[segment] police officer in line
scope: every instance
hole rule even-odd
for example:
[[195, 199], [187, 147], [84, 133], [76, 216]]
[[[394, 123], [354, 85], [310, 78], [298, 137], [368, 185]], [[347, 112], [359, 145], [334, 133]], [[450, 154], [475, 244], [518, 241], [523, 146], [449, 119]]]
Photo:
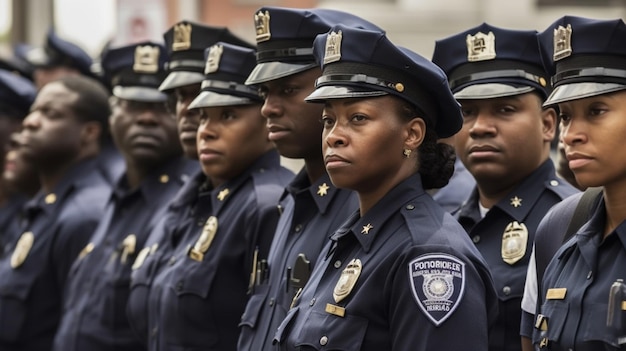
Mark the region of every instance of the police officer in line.
[[[198, 153], [196, 143], [197, 130], [199, 124], [200, 110], [196, 109], [189, 110], [188, 106], [199, 93], [204, 76], [205, 62], [204, 51], [212, 45], [219, 41], [252, 49], [252, 45], [232, 34], [227, 28], [210, 26], [186, 21], [181, 21], [173, 26], [164, 33], [165, 45], [169, 56], [167, 76], [158, 88], [169, 96], [168, 103], [172, 112], [176, 114], [179, 142], [182, 147], [184, 156], [191, 160], [198, 160]], [[167, 212], [155, 227], [146, 243], [152, 250], [143, 263], [135, 268], [132, 273], [131, 288], [127, 312], [132, 328], [142, 341], [147, 342], [151, 335], [157, 337], [157, 332], [148, 331], [148, 307], [146, 302], [150, 291], [152, 280], [159, 269], [152, 266], [160, 264], [158, 257], [166, 257], [178, 245], [180, 236], [170, 232], [172, 223], [177, 225], [177, 220], [185, 218], [191, 220], [196, 214], [187, 212], [196, 205], [194, 197], [187, 194], [196, 194], [199, 190], [199, 184], [191, 183], [180, 189], [167, 210]], [[190, 179], [203, 178], [200, 167], [190, 175]], [[196, 229], [201, 231], [205, 221], [196, 223]], [[171, 222], [166, 222], [165, 218], [173, 218]], [[158, 255], [153, 254], [158, 250]]]
[[246, 84], [257, 85], [265, 99], [262, 111], [269, 133], [269, 137], [283, 157], [304, 159], [303, 168], [286, 188], [279, 205], [282, 212], [268, 257], [260, 256], [259, 260], [266, 262], [261, 273], [262, 279], [257, 280], [253, 292], [241, 321], [242, 330], [238, 346], [239, 351], [273, 350], [272, 339], [277, 328], [285, 316], [294, 297], [303, 287], [307, 280], [323, 245], [332, 231], [337, 228], [358, 205], [354, 194], [347, 190], [338, 190], [331, 182], [325, 169], [321, 149], [321, 136], [322, 126], [319, 122], [323, 106], [306, 104], [303, 99], [313, 90], [315, 80], [321, 73], [312, 52], [312, 43], [317, 34], [326, 32], [333, 25], [337, 23], [373, 29], [379, 29], [375, 25], [348, 13], [325, 9], [299, 9], [275, 7], [262, 7], [254, 15], [257, 45], [257, 65], [248, 78]]
[[461, 113], [447, 85], [445, 74], [430, 61], [406, 49], [397, 47], [380, 31], [364, 30], [338, 25], [314, 41], [314, 55], [323, 67], [323, 74], [316, 82], [316, 90], [305, 99], [310, 103], [324, 103], [322, 145], [326, 168], [335, 187], [353, 189], [358, 194], [359, 207], [328, 239], [309, 280], [294, 302], [291, 310], [276, 332], [274, 340], [281, 350], [487, 350], [489, 322], [493, 321], [497, 302], [488, 267], [458, 222], [426, 193], [424, 188], [438, 188], [446, 184], [453, 171], [454, 150], [450, 145], [438, 143], [438, 139], [451, 136], [461, 128]]
[[171, 105], [177, 116], [179, 137], [186, 157], [196, 160], [198, 156], [196, 144], [196, 133], [199, 122], [199, 110], [189, 110], [188, 107], [192, 100], [199, 94], [204, 76], [203, 71], [205, 66], [204, 57], [204, 50], [219, 41], [250, 48], [254, 46], [231, 33], [226, 27], [215, 27], [186, 21], [182, 21], [177, 23], [164, 33], [164, 38], [169, 57], [168, 68], [168, 75], [158, 89], [172, 96]]
[[[189, 105], [189, 109], [200, 109], [198, 136], [199, 160], [203, 174], [190, 181], [173, 204], [167, 220], [167, 236], [161, 246], [174, 246], [171, 251], [159, 257], [161, 262], [151, 268], [157, 269], [148, 298], [148, 327], [151, 332], [146, 340], [149, 350], [197, 349], [210, 350], [235, 350], [239, 333], [238, 325], [249, 295], [249, 290], [254, 289], [262, 268], [260, 257], [266, 257], [279, 216], [276, 206], [283, 188], [294, 174], [280, 166], [280, 156], [268, 139], [264, 121], [260, 111], [263, 101], [256, 88], [244, 85], [245, 80], [256, 64], [255, 50], [220, 42], [206, 50], [206, 73], [199, 96]], [[145, 247], [146, 255], [151, 251], [150, 247]], [[170, 245], [174, 239], [178, 245]]]
[[157, 89], [165, 77], [166, 50], [163, 46], [149, 42], [145, 42], [110, 50], [102, 61], [105, 76], [109, 78], [113, 87], [112, 112], [110, 119], [111, 133], [126, 162], [126, 172], [119, 178], [111, 195], [106, 201], [106, 208], [99, 225], [72, 266], [63, 303], [63, 314], [54, 342], [54, 350], [140, 350], [143, 346], [132, 333], [126, 316], [126, 306], [130, 283], [131, 266], [154, 226], [169, 202], [182, 185], [187, 175], [195, 170], [196, 163], [185, 159], [177, 137], [176, 119], [166, 106], [167, 95]]
[[15, 46], [11, 55], [0, 55], [0, 69], [8, 71], [18, 75], [31, 81], [33, 81], [33, 75], [34, 67], [24, 58], [20, 56], [21, 48], [26, 48], [25, 44], [20, 45]]
[[[626, 212], [624, 205], [626, 182], [626, 156], [623, 145], [626, 128], [626, 48], [626, 25], [622, 19], [604, 20], [567, 16], [557, 20], [538, 36], [546, 68], [552, 77], [554, 90], [543, 105], [559, 107], [562, 131], [561, 138], [569, 164], [579, 184], [585, 187], [603, 187], [601, 194], [590, 210], [589, 218], [553, 256], [545, 272], [537, 305], [537, 314], [532, 322], [534, 347], [543, 350], [624, 350], [626, 337], [625, 291], [626, 267]], [[557, 205], [541, 223], [541, 227], [553, 227], [551, 232], [538, 232], [537, 235], [549, 235], [561, 241], [579, 197], [572, 197]]]
[[551, 206], [578, 191], [556, 176], [554, 165], [550, 158], [550, 144], [555, 135], [557, 113], [553, 108], [542, 109], [542, 103], [547, 96], [548, 75], [543, 68], [536, 38], [536, 31], [511, 30], [483, 24], [436, 42], [433, 59], [447, 74], [452, 92], [461, 105], [464, 125], [455, 137], [457, 153], [476, 181], [476, 188], [456, 214], [458, 219], [489, 265], [500, 300], [498, 318], [490, 332], [490, 350], [521, 350], [519, 333], [521, 313], [520, 305], [524, 287], [524, 281], [537, 225]]
[[94, 80], [81, 76], [70, 76], [50, 83], [41, 89], [24, 120], [21, 134], [23, 153], [26, 161], [35, 166], [41, 182], [41, 190], [25, 204], [18, 232], [13, 234], [14, 240], [9, 244], [11, 253], [0, 257], [0, 350], [49, 350], [61, 315], [62, 295], [69, 269], [74, 259], [85, 245], [101, 217], [110, 188], [97, 167], [96, 158], [100, 150], [104, 132], [108, 132], [108, 118], [110, 113], [107, 90]]
[[[10, 150], [9, 146], [11, 135], [21, 129], [22, 120], [29, 112], [30, 107], [36, 96], [36, 89], [32, 82], [27, 79], [8, 71], [0, 69], [0, 172], [4, 170], [5, 164], [5, 159]], [[5, 244], [12, 241], [10, 235], [16, 233], [11, 231], [11, 227], [17, 224], [17, 219], [23, 205], [27, 199], [27, 196], [16, 189], [2, 179], [0, 182], [0, 253], [4, 252]]]

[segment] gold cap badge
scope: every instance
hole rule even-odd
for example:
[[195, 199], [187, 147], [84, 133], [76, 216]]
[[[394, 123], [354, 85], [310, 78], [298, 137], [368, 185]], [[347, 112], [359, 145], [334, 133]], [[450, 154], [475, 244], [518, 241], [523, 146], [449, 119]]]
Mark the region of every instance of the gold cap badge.
[[257, 43], [269, 40], [271, 38], [270, 27], [270, 15], [268, 10], [264, 13], [260, 11], [254, 15], [254, 19], [256, 32], [256, 39]]
[[501, 255], [503, 260], [507, 263], [511, 265], [519, 261], [519, 260], [525, 256], [528, 239], [528, 230], [525, 224], [514, 221], [508, 224], [505, 229], [502, 238]]
[[172, 48], [173, 52], [174, 51], [188, 50], [191, 46], [191, 38], [192, 28], [191, 24], [180, 23], [175, 25], [174, 30]]
[[13, 253], [11, 257], [10, 264], [13, 269], [15, 269], [22, 265], [29, 253], [34, 243], [34, 236], [32, 232], [24, 232], [20, 237], [17, 243]]
[[325, 48], [325, 53], [323, 63], [326, 64], [333, 62], [339, 61], [341, 58], [341, 51], [342, 31], [335, 32], [331, 30], [331, 33], [327, 36]]
[[141, 73], [154, 73], [158, 72], [158, 60], [160, 48], [156, 46], [146, 45], [144, 46], [137, 46], [135, 50], [133, 69], [134, 72]]
[[567, 27], [559, 26], [554, 31], [554, 52], [553, 57], [554, 61], [558, 61], [571, 55], [572, 51], [571, 45], [571, 41], [572, 29], [570, 24], [568, 24]]
[[495, 43], [495, 35], [491, 31], [487, 34], [480, 32], [477, 33], [473, 36], [468, 34], [466, 38], [466, 42], [468, 54], [467, 61], [473, 62], [477, 61], [490, 60], [496, 58]]
[[346, 267], [342, 272], [340, 278], [336, 284], [333, 293], [333, 297], [336, 303], [341, 301], [350, 294], [356, 283], [359, 277], [362, 270], [362, 262], [358, 259], [353, 259]]
[[212, 73], [218, 71], [220, 61], [223, 50], [223, 45], [214, 45], [209, 49], [209, 53], [206, 61], [204, 74]]
[[218, 219], [214, 216], [210, 216], [205, 223], [202, 232], [200, 236], [194, 245], [189, 252], [189, 257], [197, 261], [202, 261], [205, 254], [209, 248], [215, 236], [216, 232], [218, 228]]

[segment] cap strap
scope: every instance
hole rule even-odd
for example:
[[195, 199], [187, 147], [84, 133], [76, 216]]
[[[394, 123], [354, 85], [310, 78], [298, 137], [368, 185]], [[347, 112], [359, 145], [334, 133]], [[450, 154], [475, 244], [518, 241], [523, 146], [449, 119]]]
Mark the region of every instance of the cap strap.
[[285, 57], [307, 56], [311, 56], [313, 61], [313, 48], [302, 48], [292, 47], [290, 48], [270, 50], [258, 51], [256, 55], [258, 61], [268, 60], [276, 58]]
[[210, 88], [233, 91], [249, 94], [260, 97], [257, 89], [251, 86], [248, 86], [234, 82], [227, 82], [215, 80], [204, 80], [201, 85], [201, 90], [210, 90]]

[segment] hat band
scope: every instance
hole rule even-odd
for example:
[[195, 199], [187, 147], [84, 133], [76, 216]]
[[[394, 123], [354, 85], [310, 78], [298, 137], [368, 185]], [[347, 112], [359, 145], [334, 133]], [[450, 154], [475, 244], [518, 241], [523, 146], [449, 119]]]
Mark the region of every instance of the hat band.
[[510, 78], [522, 78], [536, 83], [540, 85], [545, 87], [546, 81], [544, 77], [527, 72], [523, 70], [517, 69], [513, 69], [509, 70], [500, 70], [496, 71], [480, 72], [461, 77], [457, 79], [451, 80], [449, 82], [451, 90], [453, 90], [457, 87], [470, 82], [490, 79], [499, 78], [499, 79], [507, 77]]
[[620, 82], [625, 83], [623, 80], [626, 80], [626, 70], [612, 68], [600, 67], [590, 67], [588, 68], [574, 69], [560, 72], [554, 75], [551, 79], [553, 85], [556, 85], [562, 81], [570, 79], [581, 78], [577, 80], [584, 81], [596, 81], [599, 79], [583, 79], [589, 77], [602, 77], [609, 78], [604, 80], [610, 80], [610, 78], [618, 78]]
[[293, 47], [289, 48], [281, 49], [258, 51], [256, 54], [257, 61], [263, 61], [268, 60], [285, 57], [310, 56], [312, 60], [314, 60], [313, 53], [313, 48], [304, 48]]
[[205, 62], [203, 61], [191, 60], [178, 60], [174, 61], [170, 61], [168, 65], [168, 69], [170, 70], [174, 70], [174, 69], [179, 67], [192, 68], [199, 68], [201, 72], [202, 71], [203, 71], [205, 66]]
[[248, 86], [234, 82], [228, 82], [213, 80], [204, 80], [201, 85], [201, 90], [209, 90], [211, 88], [230, 91], [234, 91], [246, 94], [252, 95], [261, 99], [257, 89], [250, 86]]
[[356, 74], [352, 75], [346, 74], [334, 74], [330, 75], [324, 75], [316, 79], [315, 86], [318, 87], [326, 83], [364, 83], [372, 85], [376, 85], [390, 89], [397, 90], [397, 83], [383, 80], [379, 78], [375, 77], [368, 76], [364, 74]]

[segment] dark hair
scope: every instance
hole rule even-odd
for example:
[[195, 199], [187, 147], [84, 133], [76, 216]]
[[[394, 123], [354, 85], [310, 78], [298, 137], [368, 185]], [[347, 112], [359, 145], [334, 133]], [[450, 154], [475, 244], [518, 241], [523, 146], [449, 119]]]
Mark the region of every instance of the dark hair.
[[403, 100], [398, 99], [401, 103], [400, 107], [401, 115], [404, 119], [409, 120], [418, 117], [424, 119], [426, 126], [426, 132], [422, 143], [417, 150], [419, 155], [418, 168], [424, 189], [436, 189], [445, 186], [449, 181], [453, 174], [456, 155], [454, 148], [450, 145], [438, 142], [439, 138], [428, 118], [423, 118], [416, 108]]
[[73, 75], [69, 76], [65, 76], [57, 80], [59, 82], [68, 89], [78, 94], [77, 100], [72, 108], [78, 119], [86, 122], [95, 121], [101, 124], [102, 131], [100, 139], [101, 143], [109, 139], [110, 137], [108, 120], [111, 114], [111, 108], [108, 100], [109, 94], [106, 88], [99, 82], [95, 79], [79, 75]]

